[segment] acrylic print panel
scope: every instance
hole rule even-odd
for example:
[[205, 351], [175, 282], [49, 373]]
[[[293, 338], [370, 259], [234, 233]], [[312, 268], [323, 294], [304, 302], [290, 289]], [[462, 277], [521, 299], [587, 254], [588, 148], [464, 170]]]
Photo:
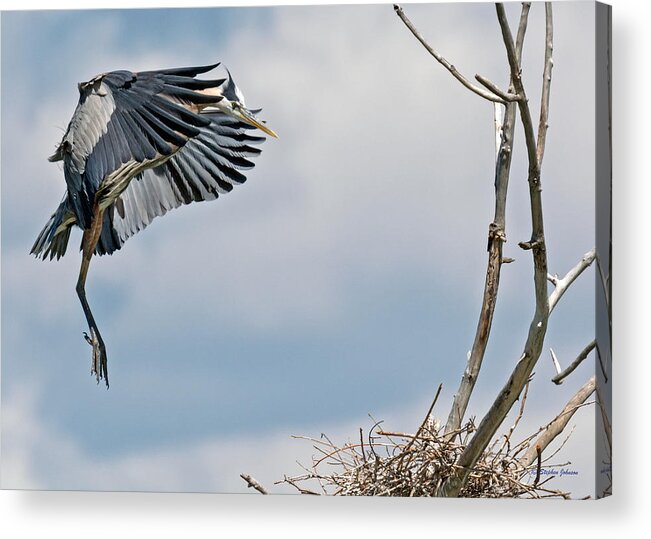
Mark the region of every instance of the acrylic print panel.
[[[599, 497], [609, 490], [609, 444], [591, 379], [596, 374], [604, 394], [610, 354], [588, 349], [586, 359], [558, 385], [551, 381], [595, 339], [597, 283], [608, 282], [608, 264], [595, 265], [595, 86], [608, 93], [606, 79], [594, 67], [606, 65], [607, 39], [596, 51], [596, 5], [585, 2], [553, 3], [553, 67], [541, 186], [527, 181], [530, 168], [520, 108], [493, 104], [523, 91], [517, 84], [509, 89], [509, 60], [493, 3], [408, 5], [398, 14], [391, 5], [243, 8], [2, 12], [2, 487], [8, 489], [245, 492], [296, 493], [301, 489], [332, 494], [538, 497], [563, 493], [572, 498]], [[63, 227], [81, 223], [88, 243], [102, 182], [116, 180], [106, 171], [144, 160], [134, 154], [134, 143], [155, 150], [142, 172], [105, 198], [120, 249], [111, 256], [92, 256], [85, 289], [107, 350], [110, 389], [90, 375], [92, 349], [81, 334], [89, 329], [75, 290], [83, 253], [77, 250], [83, 231], [73, 226], [66, 256], [55, 262], [30, 257], [30, 247], [67, 190], [79, 197], [67, 207]], [[532, 4], [521, 58], [522, 78], [537, 139], [546, 44], [546, 6]], [[499, 290], [481, 368], [462, 419], [454, 421], [469, 356], [482, 355], [481, 313], [488, 260], [491, 275], [500, 270]], [[180, 186], [209, 199], [222, 173], [232, 180], [243, 158], [253, 162], [245, 183], [209, 202], [186, 204]], [[73, 139], [59, 147], [80, 98], [76, 83], [116, 70], [133, 72], [107, 75], [80, 89], [83, 102], [98, 121], [73, 128]], [[244, 104], [280, 136], [267, 136], [254, 157], [246, 136], [266, 136], [254, 126], [242, 135]], [[407, 23], [485, 95], [468, 90], [418, 42]], [[583, 269], [547, 319], [540, 309], [571, 268]], [[495, 167], [509, 183], [503, 224], [495, 215]], [[489, 410], [517, 365], [515, 391], [502, 416]], [[188, 71], [144, 76], [143, 71], [218, 63], [222, 65], [204, 74]], [[554, 440], [546, 427], [568, 405], [567, 422]], [[505, 7], [512, 34], [518, 30], [520, 4]], [[132, 114], [136, 125], [106, 134], [122, 114]], [[180, 206], [135, 234], [140, 226], [175, 202]], [[544, 214], [544, 246], [538, 220], [532, 236], [532, 215]], [[530, 369], [535, 373], [525, 393], [519, 390]], [[231, 91], [229, 73], [247, 99]], [[225, 83], [192, 83], [196, 79], [226, 79]], [[63, 162], [46, 161], [59, 148]], [[317, 473], [325, 478], [283, 481]], [[475, 72], [492, 82], [481, 85]]]

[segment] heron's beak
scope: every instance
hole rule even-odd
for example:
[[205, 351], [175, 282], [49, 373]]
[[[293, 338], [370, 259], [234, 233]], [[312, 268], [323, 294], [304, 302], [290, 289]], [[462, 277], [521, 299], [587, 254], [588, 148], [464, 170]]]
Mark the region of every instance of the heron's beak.
[[265, 125], [262, 121], [257, 119], [255, 115], [250, 111], [238, 103], [232, 103], [232, 111], [235, 117], [236, 117], [242, 121], [259, 129], [265, 133], [275, 138], [278, 138], [278, 135], [271, 129]]

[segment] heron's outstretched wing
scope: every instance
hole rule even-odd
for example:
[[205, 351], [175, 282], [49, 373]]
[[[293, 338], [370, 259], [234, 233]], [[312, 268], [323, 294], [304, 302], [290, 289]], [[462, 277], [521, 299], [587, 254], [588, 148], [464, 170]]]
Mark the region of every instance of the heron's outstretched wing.
[[184, 147], [161, 165], [145, 170], [135, 177], [105, 213], [102, 233], [96, 249], [96, 254], [110, 254], [121, 247], [128, 238], [145, 228], [155, 218], [182, 205], [200, 201], [216, 199], [220, 194], [230, 192], [235, 185], [243, 183], [247, 178], [240, 170], [253, 168], [254, 164], [250, 159], [260, 154], [261, 150], [251, 145], [262, 143], [266, 138], [247, 134], [253, 127], [235, 120], [220, 112], [201, 114], [210, 124], [200, 128], [200, 133], [188, 141]]
[[194, 78], [199, 74], [209, 71], [220, 64], [214, 65], [142, 72], [116, 71], [100, 75], [88, 82], [79, 85], [80, 99], [67, 130], [56, 152], [50, 160], [64, 160], [64, 171], [70, 197], [70, 205], [81, 228], [87, 228], [90, 224], [93, 203], [98, 201], [108, 206], [126, 186], [135, 172], [164, 161], [193, 137], [198, 136], [203, 128], [210, 125], [210, 120], [199, 113], [202, 108], [219, 102], [223, 97], [216, 92], [205, 90], [220, 88], [225, 79], [201, 80]]

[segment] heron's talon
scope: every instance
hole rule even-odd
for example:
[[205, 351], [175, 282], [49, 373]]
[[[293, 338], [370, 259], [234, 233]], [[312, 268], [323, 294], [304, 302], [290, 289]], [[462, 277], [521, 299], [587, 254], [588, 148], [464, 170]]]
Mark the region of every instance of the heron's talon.
[[91, 375], [94, 375], [98, 384], [102, 378], [105, 382], [108, 389], [109, 388], [107, 365], [107, 356], [105, 346], [99, 335], [99, 333], [95, 328], [91, 327], [90, 330], [90, 335], [84, 331], [84, 337], [91, 346], [92, 347], [91, 360]]

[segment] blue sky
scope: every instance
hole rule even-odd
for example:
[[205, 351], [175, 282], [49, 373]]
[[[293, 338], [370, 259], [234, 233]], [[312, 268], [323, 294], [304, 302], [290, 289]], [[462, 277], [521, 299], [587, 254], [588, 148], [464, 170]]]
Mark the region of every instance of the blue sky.
[[[2, 486], [18, 488], [245, 491], [237, 475], [245, 470], [269, 482], [299, 471], [293, 460], [309, 461], [310, 447], [289, 438], [291, 434], [350, 436], [369, 424], [367, 411], [405, 430], [416, 428], [439, 382], [445, 384], [439, 415], [445, 418], [472, 343], [484, 280], [486, 231], [492, 217], [493, 107], [462, 88], [418, 46], [387, 4], [382, 6], [2, 13]], [[181, 208], [156, 221], [113, 256], [93, 259], [86, 290], [108, 347], [111, 390], [96, 386], [89, 375], [90, 351], [81, 334], [87, 328], [74, 289], [79, 263], [74, 235], [67, 256], [59, 263], [38, 261], [28, 255], [32, 242], [61, 197], [65, 185], [61, 168], [46, 161], [70, 118], [77, 99], [76, 83], [108, 69], [147, 69], [217, 62], [227, 65], [252, 106], [258, 106], [281, 139], [267, 142], [246, 184], [218, 201]], [[589, 4], [566, 3], [555, 7], [555, 61], [550, 123], [543, 182], [550, 269], [562, 275], [593, 245], [594, 100], [576, 98], [576, 86], [591, 84], [592, 14]], [[505, 269], [492, 337], [471, 413], [480, 415], [507, 377], [521, 350], [533, 308], [530, 257], [516, 247], [530, 232], [523, 143], [519, 126], [508, 211], [506, 255], [517, 259]], [[409, 6], [406, 12], [436, 47], [466, 74], [482, 73], [502, 85], [507, 78], [506, 63], [492, 4]], [[554, 311], [546, 343], [567, 363], [593, 338], [593, 271], [589, 270]], [[552, 368], [547, 350], [538, 367], [529, 402], [534, 425], [552, 418], [594, 369], [591, 359], [562, 387], [551, 385]], [[533, 6], [523, 72], [531, 101], [537, 111], [542, 59], [542, 7]], [[584, 419], [564, 454], [581, 468], [583, 489], [590, 483], [591, 411], [583, 411]]]

